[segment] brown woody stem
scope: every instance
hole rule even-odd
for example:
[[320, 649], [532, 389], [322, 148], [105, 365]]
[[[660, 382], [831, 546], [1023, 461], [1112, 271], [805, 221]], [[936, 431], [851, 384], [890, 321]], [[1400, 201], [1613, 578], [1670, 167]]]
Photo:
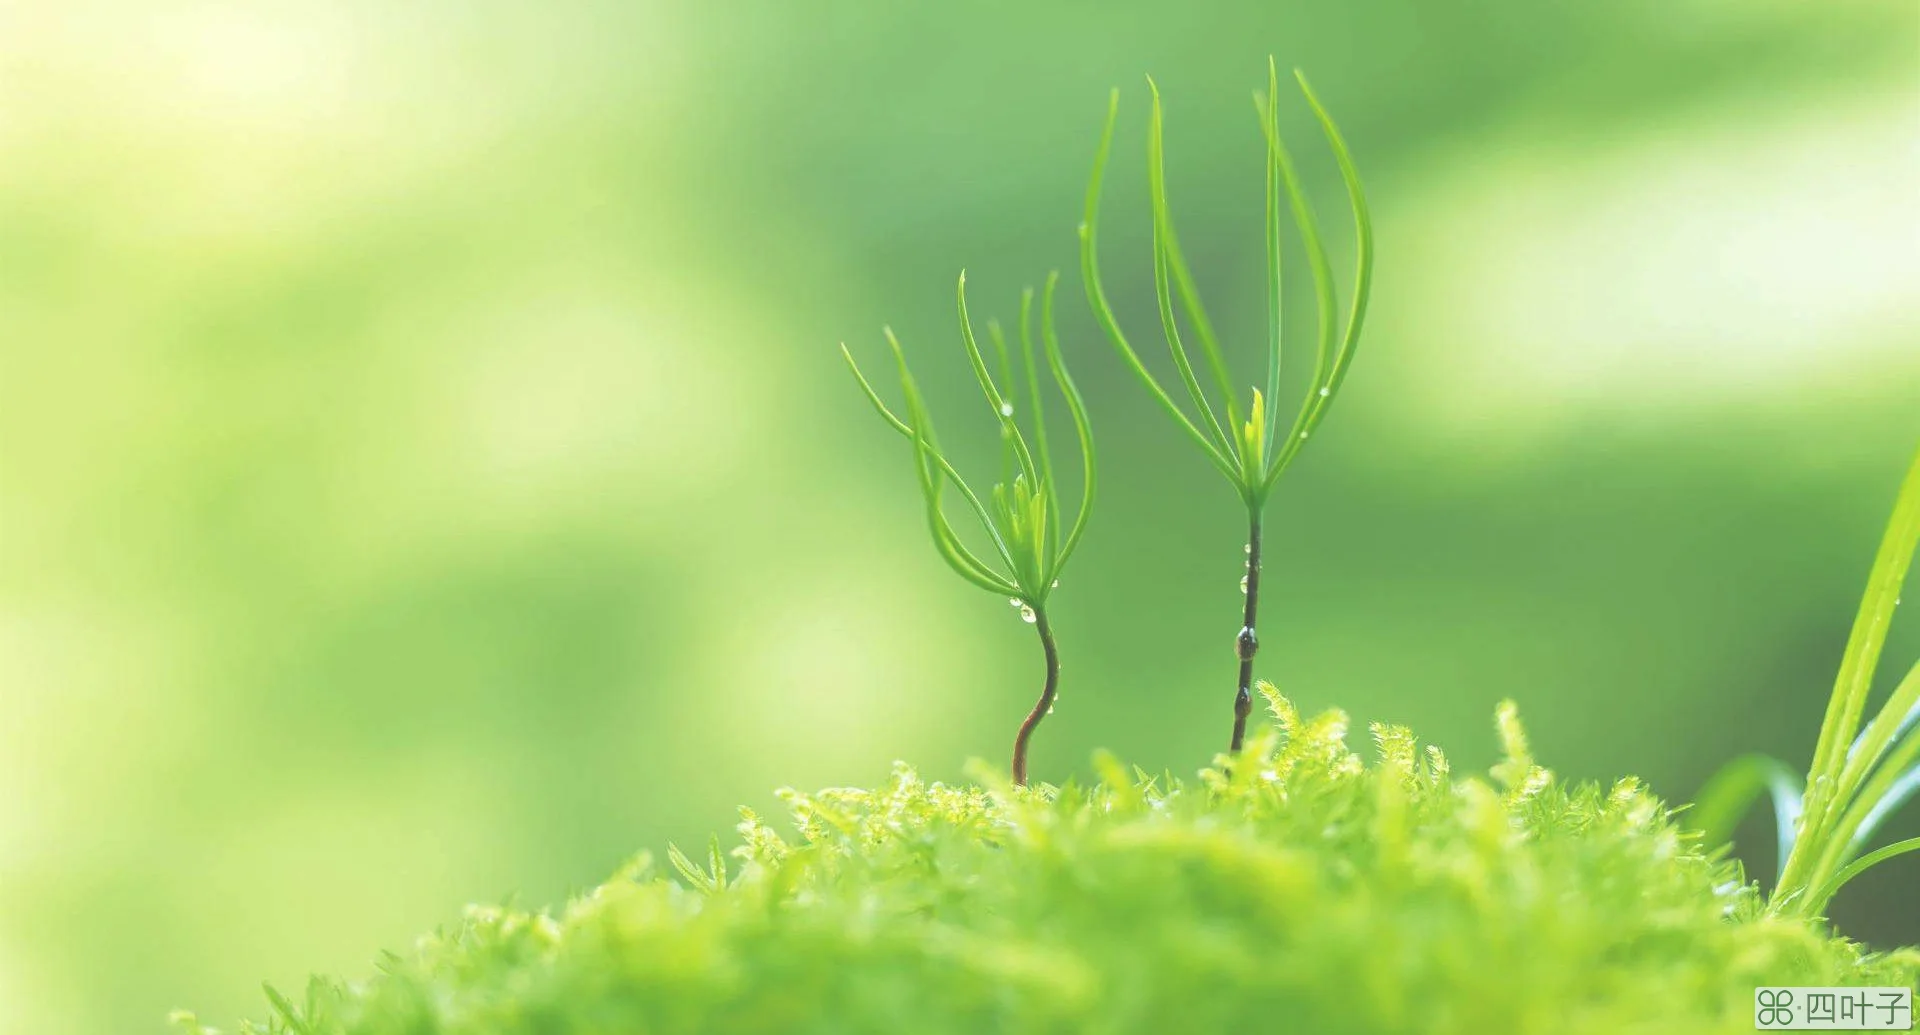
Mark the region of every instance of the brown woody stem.
[[1043, 609], [1035, 608], [1035, 625], [1045, 653], [1046, 669], [1045, 683], [1039, 700], [1020, 727], [1014, 744], [1012, 760], [1012, 777], [1015, 784], [1023, 786], [1027, 784], [1027, 757], [1029, 742], [1035, 729], [1052, 707], [1057, 691], [1059, 668], [1057, 649], [1047, 616]]
[[1234, 706], [1234, 721], [1230, 746], [1231, 752], [1238, 753], [1242, 748], [1247, 720], [1252, 710], [1251, 694], [1253, 661], [1258, 649], [1256, 621], [1261, 570], [1261, 520], [1257, 510], [1250, 519], [1250, 528], [1247, 546], [1246, 597], [1242, 627], [1236, 639], [1236, 651], [1239, 661], [1238, 683]]

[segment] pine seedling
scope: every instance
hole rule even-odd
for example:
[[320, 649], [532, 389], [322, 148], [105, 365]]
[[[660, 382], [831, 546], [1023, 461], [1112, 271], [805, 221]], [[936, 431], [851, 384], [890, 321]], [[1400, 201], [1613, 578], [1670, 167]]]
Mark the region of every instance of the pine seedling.
[[[1339, 326], [1334, 278], [1314, 215], [1278, 129], [1278, 74], [1270, 58], [1267, 91], [1254, 97], [1267, 146], [1265, 205], [1268, 366], [1264, 392], [1256, 386], [1243, 422], [1224, 355], [1178, 242], [1166, 195], [1163, 155], [1163, 113], [1157, 87], [1148, 79], [1153, 96], [1148, 141], [1148, 169], [1153, 221], [1153, 265], [1160, 318], [1174, 364], [1199, 419], [1191, 418], [1146, 368], [1120, 328], [1104, 293], [1098, 268], [1097, 231], [1100, 193], [1118, 111], [1119, 91], [1114, 90], [1086, 196], [1085, 219], [1080, 228], [1083, 277], [1093, 311], [1122, 358], [1164, 410], [1236, 489], [1248, 514], [1243, 622], [1235, 641], [1239, 665], [1230, 751], [1240, 752], [1251, 707], [1253, 661], [1258, 648], [1256, 625], [1262, 565], [1262, 515], [1272, 489], [1325, 417], [1351, 363], [1368, 303], [1372, 266], [1372, 231], [1364, 192], [1342, 136], [1300, 71], [1294, 74], [1330, 145], [1353, 207], [1356, 242], [1356, 271], [1344, 329]], [[1281, 197], [1283, 188], [1308, 259], [1318, 308], [1318, 331], [1313, 376], [1292, 425], [1283, 432], [1277, 420], [1282, 344], [1282, 270]], [[1176, 302], [1197, 340], [1220, 396], [1225, 422], [1209, 402], [1181, 338]]]
[[[1023, 292], [1020, 313], [1020, 350], [1034, 436], [1031, 447], [1015, 416], [1017, 380], [1006, 339], [997, 324], [988, 324], [1005, 392], [990, 373], [969, 317], [964, 270], [958, 281], [958, 311], [962, 340], [975, 377], [998, 424], [1002, 443], [1002, 477], [984, 502], [972, 491], [939, 446], [927, 408], [891, 328], [883, 330], [898, 365], [908, 418], [903, 420], [886, 407], [843, 343], [842, 352], [863, 392], [888, 425], [912, 441], [916, 468], [935, 545], [945, 562], [967, 581], [1006, 598], [1038, 632], [1045, 659], [1045, 677], [1040, 697], [1016, 733], [1010, 770], [1015, 784], [1027, 783], [1029, 742], [1036, 727], [1052, 709], [1058, 692], [1059, 661], [1046, 603], [1084, 531], [1095, 496], [1095, 451], [1085, 405], [1061, 354], [1052, 311], [1058, 272], [1048, 276], [1041, 302], [1041, 334], [1047, 363], [1074, 423], [1082, 455], [1083, 489], [1080, 505], [1069, 530], [1048, 443], [1032, 330], [1033, 290]], [[943, 487], [950, 480], [983, 528], [993, 553], [985, 560], [958, 537], [942, 506]]]
[[1917, 451], [1897, 498], [1893, 514], [1879, 548], [1828, 705], [1809, 772], [1803, 780], [1784, 763], [1764, 755], [1746, 755], [1725, 765], [1700, 791], [1692, 824], [1711, 845], [1725, 844], [1739, 818], [1762, 792], [1771, 792], [1775, 811], [1780, 875], [1768, 902], [1772, 912], [1804, 918], [1820, 917], [1835, 893], [1860, 873], [1888, 859], [1920, 849], [1920, 838], [1905, 839], [1863, 854], [1880, 825], [1920, 790], [1920, 662], [1910, 669], [1863, 730], [1862, 721], [1877, 666], [1920, 536], [1920, 455]]

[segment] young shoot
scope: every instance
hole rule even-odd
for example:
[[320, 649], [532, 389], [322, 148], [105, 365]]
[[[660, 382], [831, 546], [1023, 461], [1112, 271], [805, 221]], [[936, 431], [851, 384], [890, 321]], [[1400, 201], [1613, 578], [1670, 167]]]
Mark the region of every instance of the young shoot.
[[[1092, 310], [1122, 358], [1159, 405], [1235, 488], [1248, 514], [1243, 621], [1235, 640], [1239, 666], [1230, 751], [1241, 751], [1250, 708], [1262, 558], [1262, 514], [1270, 492], [1324, 418], [1345, 377], [1360, 334], [1369, 295], [1373, 259], [1370, 216], [1363, 189], [1342, 136], [1301, 72], [1294, 75], [1334, 154], [1352, 205], [1356, 240], [1356, 268], [1348, 310], [1341, 326], [1331, 265], [1313, 213], [1278, 128], [1278, 72], [1270, 58], [1268, 90], [1254, 95], [1267, 150], [1265, 202], [1267, 325], [1265, 390], [1255, 386], [1243, 421], [1224, 354], [1181, 249], [1167, 201], [1163, 156], [1163, 111], [1157, 88], [1149, 78], [1152, 101], [1147, 152], [1153, 227], [1153, 268], [1160, 319], [1174, 365], [1198, 418], [1191, 417], [1148, 370], [1120, 328], [1105, 295], [1098, 267], [1097, 234], [1100, 193], [1118, 111], [1119, 91], [1114, 90], [1090, 180], [1080, 232], [1083, 276]], [[1292, 424], [1282, 429], [1278, 408], [1282, 346], [1282, 258], [1281, 195], [1283, 191], [1308, 259], [1318, 310], [1314, 371]], [[1197, 340], [1220, 401], [1218, 412], [1208, 399], [1181, 337], [1181, 314]]]
[[[1047, 601], [1084, 531], [1095, 496], [1095, 458], [1093, 437], [1084, 402], [1064, 363], [1052, 314], [1057, 272], [1049, 275], [1041, 299], [1041, 333], [1046, 361], [1073, 421], [1082, 454], [1083, 493], [1070, 527], [1062, 507], [1048, 441], [1032, 331], [1033, 290], [1023, 292], [1020, 311], [1020, 351], [1027, 398], [1018, 401], [1017, 378], [1005, 337], [996, 323], [987, 328], [999, 361], [1001, 382], [995, 382], [978, 343], [968, 311], [964, 270], [959, 277], [958, 312], [962, 339], [972, 370], [1001, 433], [1002, 478], [985, 501], [972, 491], [939, 446], [928, 411], [891, 328], [883, 330], [896, 360], [906, 404], [906, 420], [888, 409], [843, 344], [842, 353], [863, 392], [888, 425], [912, 442], [917, 475], [936, 549], [949, 566], [969, 582], [1009, 600], [1038, 632], [1045, 658], [1045, 678], [1039, 699], [1018, 730], [1010, 770], [1015, 784], [1027, 783], [1029, 742], [1036, 727], [1051, 710], [1058, 690], [1059, 660], [1047, 612]], [[951, 481], [982, 528], [993, 553], [984, 559], [961, 540], [943, 510], [943, 488]], [[1029, 410], [1033, 433], [1031, 446], [1015, 415], [1020, 407]]]
[[1862, 854], [1882, 822], [1920, 791], [1920, 662], [1911, 667], [1863, 730], [1862, 721], [1878, 663], [1920, 536], [1920, 455], [1917, 451], [1897, 498], [1894, 511], [1878, 551], [1821, 728], [1812, 764], [1804, 780], [1779, 761], [1763, 755], [1748, 755], [1728, 763], [1701, 789], [1692, 823], [1711, 845], [1725, 844], [1739, 818], [1763, 791], [1771, 794], [1775, 810], [1780, 874], [1768, 904], [1775, 913], [1805, 918], [1820, 917], [1835, 893], [1853, 878], [1882, 861], [1920, 849], [1920, 837], [1901, 841]]

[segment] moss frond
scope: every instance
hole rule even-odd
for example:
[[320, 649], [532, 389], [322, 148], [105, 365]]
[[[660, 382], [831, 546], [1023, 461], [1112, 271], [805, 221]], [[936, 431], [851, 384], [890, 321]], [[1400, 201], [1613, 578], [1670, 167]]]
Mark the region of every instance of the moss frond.
[[1703, 848], [1638, 781], [1565, 784], [1533, 761], [1513, 710], [1503, 705], [1497, 723], [1506, 755], [1494, 774], [1460, 777], [1403, 727], [1371, 726], [1379, 760], [1369, 765], [1347, 747], [1348, 717], [1336, 711], [1307, 718], [1263, 684], [1275, 723], [1193, 783], [1151, 777], [1104, 752], [1093, 760], [1094, 783], [1018, 788], [984, 765], [967, 785], [925, 780], [902, 763], [876, 788], [784, 792], [789, 832], [743, 811], [739, 844], [698, 864], [674, 852], [681, 883], [658, 875], [647, 857], [554, 913], [478, 907], [362, 982], [314, 981], [301, 1003], [273, 992], [274, 1018], [241, 1031], [338, 1035], [579, 1033], [1074, 1032], [1231, 1032], [1276, 1029], [1332, 1033], [1510, 1033], [1692, 1035], [1750, 1030], [1754, 985], [1917, 984], [1920, 953], [1874, 954], [1803, 921], [1771, 914], [1735, 862]]

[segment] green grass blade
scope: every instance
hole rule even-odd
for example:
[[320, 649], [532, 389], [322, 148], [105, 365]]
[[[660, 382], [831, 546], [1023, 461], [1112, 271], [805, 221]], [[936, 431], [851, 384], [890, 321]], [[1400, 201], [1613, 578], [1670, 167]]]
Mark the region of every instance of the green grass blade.
[[1874, 799], [1849, 839], [1849, 852], [1858, 851], [1877, 832], [1880, 825], [1920, 792], [1920, 762], [1902, 769], [1890, 769], [1889, 772], [1897, 774], [1881, 795]]
[[[1007, 546], [1000, 536], [985, 506], [969, 487], [946, 457], [936, 454], [936, 458], [946, 476], [960, 491], [969, 508], [985, 529], [997, 553], [1007, 565], [1012, 566], [1012, 558]], [[915, 437], [913, 429], [886, 406], [860, 370], [846, 345], [842, 343], [841, 348], [845, 361], [868, 400], [889, 426], [912, 443]], [[890, 340], [893, 336], [892, 329], [888, 328], [883, 332]]]
[[1807, 915], [1818, 915], [1837, 892], [1855, 877], [1878, 864], [1903, 854], [1920, 850], [1920, 836], [1891, 844], [1861, 857], [1848, 865], [1822, 886], [1803, 908]]
[[[1042, 552], [1049, 558], [1058, 557], [1061, 534], [1059, 515], [1060, 509], [1057, 478], [1052, 464], [1051, 451], [1046, 430], [1044, 400], [1037, 371], [1036, 354], [1031, 327], [1034, 291], [1029, 287], [1023, 290], [1020, 311], [1020, 336], [1021, 352], [1030, 399], [1035, 435], [1035, 446], [1046, 504], [1055, 519], [1049, 522]], [[1049, 288], [1057, 277], [1056, 273], [1049, 276]]]
[[1732, 760], [1715, 773], [1700, 790], [1688, 815], [1687, 824], [1701, 832], [1704, 846], [1716, 847], [1730, 841], [1735, 827], [1763, 792], [1771, 794], [1776, 824], [1777, 866], [1784, 867], [1792, 847], [1803, 798], [1802, 778], [1784, 763], [1767, 755], [1751, 754]]
[[1843, 780], [1844, 797], [1836, 798], [1836, 807], [1843, 808], [1838, 818], [1829, 828], [1816, 865], [1816, 874], [1830, 872], [1859, 850], [1877, 829], [1879, 824], [1896, 810], [1915, 792], [1911, 784], [1920, 765], [1920, 736], [1911, 735], [1911, 722], [1920, 712], [1920, 704], [1909, 703], [1920, 697], [1920, 663], [1913, 665], [1873, 724], [1893, 726], [1893, 740], [1882, 749], [1867, 746], [1872, 727], [1855, 745], [1855, 760], [1872, 755], [1878, 764], [1862, 787], [1848, 792]]
[[[1915, 685], [1916, 678], [1920, 678], [1920, 663], [1916, 663], [1915, 668], [1910, 670], [1900, 686], [1896, 687], [1894, 694], [1883, 707], [1882, 714], [1889, 717], [1896, 714], [1903, 714], [1891, 738], [1896, 742], [1920, 725], [1920, 688]], [[1910, 698], [1910, 702], [1903, 713], [1900, 707], [1902, 700]], [[1864, 734], [1855, 743], [1856, 749], [1865, 738]]]
[[1849, 746], [1839, 792], [1842, 799], [1864, 781], [1866, 774], [1882, 761], [1888, 751], [1920, 722], [1920, 663], [1916, 663], [1896, 687], [1875, 717]]
[[[1857, 794], [1870, 806], [1884, 792], [1887, 781], [1920, 751], [1920, 738], [1908, 738], [1908, 734], [1920, 723], [1920, 663], [1916, 663], [1896, 687], [1872, 720], [1850, 745], [1834, 799], [1835, 804], [1852, 812], [1862, 803], [1853, 800]], [[1834, 838], [1852, 840], [1845, 828], [1850, 816], [1843, 814]]]
[[[1209, 405], [1196, 377], [1182, 342], [1173, 306], [1173, 290], [1170, 284], [1174, 231], [1166, 192], [1164, 167], [1163, 110], [1157, 87], [1149, 76], [1152, 103], [1148, 141], [1148, 161], [1150, 196], [1154, 222], [1153, 251], [1156, 297], [1164, 330], [1175, 365], [1191, 398], [1204, 419], [1203, 430], [1211, 431], [1219, 448], [1230, 456], [1237, 454], [1231, 439]], [[1215, 375], [1220, 383], [1228, 413], [1228, 428], [1237, 425], [1230, 381], [1222, 362], [1216, 364]], [[1198, 311], [1197, 296], [1187, 301], [1190, 311]]]
[[1113, 131], [1117, 119], [1119, 92], [1116, 88], [1110, 95], [1109, 110], [1089, 182], [1083, 221], [1080, 228], [1082, 272], [1089, 303], [1098, 321], [1125, 362], [1159, 404], [1177, 424], [1202, 450], [1221, 473], [1238, 485], [1237, 473], [1226, 457], [1187, 417], [1147, 370], [1124, 336], [1106, 298], [1099, 274], [1097, 254], [1097, 227], [1099, 202], [1106, 164], [1110, 155]]
[[1843, 771], [1846, 748], [1858, 732], [1867, 697], [1901, 589], [1920, 538], [1920, 450], [1916, 452], [1895, 503], [1894, 512], [1878, 550], [1825, 715], [1810, 774], [1809, 817], [1819, 824], [1815, 829], [1821, 833], [1833, 820], [1831, 805], [1845, 806]]
[[1062, 570], [1081, 539], [1093, 508], [1096, 491], [1096, 460], [1093, 432], [1084, 401], [1065, 364], [1058, 341], [1053, 314], [1053, 299], [1058, 277], [1057, 272], [1049, 275], [1043, 295], [1041, 320], [1044, 345], [1049, 365], [1069, 408], [1083, 457], [1083, 496], [1077, 516], [1063, 546], [1053, 560], [1048, 581]]

